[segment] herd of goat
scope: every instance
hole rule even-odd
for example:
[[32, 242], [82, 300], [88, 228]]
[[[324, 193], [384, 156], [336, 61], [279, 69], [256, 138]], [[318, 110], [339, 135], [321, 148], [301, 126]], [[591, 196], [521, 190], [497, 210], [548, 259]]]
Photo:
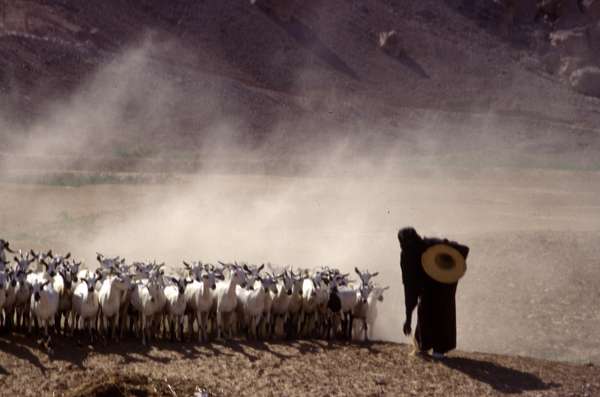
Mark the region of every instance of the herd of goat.
[[[263, 266], [220, 262], [216, 265], [184, 261], [179, 275], [166, 275], [163, 264], [137, 262], [127, 265], [124, 258], [96, 255], [100, 266], [94, 270], [80, 268], [81, 263], [71, 259], [70, 254], [59, 256], [49, 251], [44, 253], [13, 251], [6, 240], [0, 240], [0, 328], [42, 332], [49, 341], [51, 331], [68, 334], [87, 331], [92, 344], [96, 335], [110, 340], [134, 334], [146, 345], [152, 338], [192, 339], [196, 334], [199, 342], [243, 335], [250, 339], [297, 338], [367, 338], [377, 315], [377, 302], [382, 301], [385, 288], [376, 286], [371, 279], [379, 274], [355, 269], [359, 279], [355, 283], [338, 270], [326, 267], [313, 271], [284, 268], [277, 270], [269, 264], [269, 272]], [[7, 259], [7, 252], [14, 254], [14, 265]]]

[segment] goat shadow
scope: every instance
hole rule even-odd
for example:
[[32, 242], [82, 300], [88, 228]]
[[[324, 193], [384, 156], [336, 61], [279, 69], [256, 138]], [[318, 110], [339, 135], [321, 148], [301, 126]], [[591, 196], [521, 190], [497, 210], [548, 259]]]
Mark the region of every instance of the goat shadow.
[[217, 348], [217, 345], [213, 345], [212, 341], [208, 342], [203, 342], [201, 343], [194, 340], [187, 340], [183, 341], [159, 341], [153, 344], [153, 346], [156, 350], [176, 352], [181, 355], [182, 358], [189, 359], [194, 359], [202, 355], [215, 357], [220, 356], [233, 356], [233, 354], [223, 351]]
[[299, 354], [313, 354], [325, 351], [333, 351], [343, 349], [349, 347], [353, 347], [367, 350], [371, 354], [378, 354], [382, 352], [374, 347], [377, 342], [365, 341], [353, 341], [333, 340], [311, 339], [306, 339], [300, 340], [287, 341], [285, 345], [287, 347], [291, 347], [297, 350]]
[[[35, 349], [39, 349], [38, 345], [34, 344], [34, 342], [28, 338], [18, 338], [21, 340], [16, 340], [12, 338], [8, 340], [0, 339], [0, 350], [23, 360], [27, 361], [40, 370], [44, 375], [46, 372], [46, 368], [36, 355], [30, 350]], [[0, 374], [8, 374], [7, 370], [2, 367]]]
[[442, 364], [457, 371], [461, 372], [475, 380], [488, 384], [496, 391], [505, 394], [519, 394], [528, 391], [537, 391], [560, 387], [560, 384], [554, 383], [546, 383], [534, 374], [507, 367], [502, 366], [496, 363], [464, 357], [448, 357], [442, 361]]
[[[52, 353], [47, 356], [52, 360], [68, 362], [81, 369], [85, 368], [84, 361], [92, 354], [114, 354], [120, 356], [125, 364], [140, 362], [148, 360], [163, 364], [169, 362], [172, 358], [156, 356], [153, 352], [168, 351], [174, 351], [186, 358], [193, 358], [201, 354], [194, 346], [180, 345], [165, 341], [157, 341], [145, 346], [135, 339], [125, 339], [116, 344], [109, 340], [101, 338], [98, 338], [94, 344], [90, 344], [83, 342], [88, 338], [79, 338], [75, 337], [76, 345], [73, 345], [70, 337], [62, 335], [54, 335], [53, 340], [55, 345]], [[26, 344], [29, 342], [19, 341], [10, 345], [15, 347], [21, 344]]]
[[218, 343], [224, 346], [229, 348], [233, 351], [241, 354], [247, 358], [251, 362], [257, 361], [259, 357], [246, 351], [244, 346], [249, 347], [248, 343], [244, 343], [234, 339], [219, 341]]
[[345, 74], [355, 80], [359, 80], [358, 75], [336, 54], [325, 45], [313, 31], [312, 29], [304, 24], [292, 15], [288, 21], [283, 21], [275, 15], [271, 9], [255, 4], [256, 7], [273, 22], [284, 30], [300, 44], [303, 48], [312, 53], [332, 68], [340, 72]]
[[277, 346], [278, 344], [277, 342], [257, 340], [258, 341], [245, 342], [254, 348], [268, 353], [280, 359], [280, 360], [284, 360], [295, 357], [292, 355], [284, 354], [272, 349], [270, 345]]

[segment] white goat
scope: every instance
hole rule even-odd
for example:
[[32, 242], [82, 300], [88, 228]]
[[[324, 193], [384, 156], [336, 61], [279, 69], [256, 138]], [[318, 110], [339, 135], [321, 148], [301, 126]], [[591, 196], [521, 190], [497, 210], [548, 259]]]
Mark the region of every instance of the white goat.
[[164, 292], [164, 284], [161, 276], [157, 274], [151, 274], [150, 278], [137, 281], [134, 288], [131, 293], [130, 301], [133, 308], [138, 314], [138, 330], [142, 335], [142, 342], [145, 346], [149, 338], [152, 337], [153, 326], [156, 325], [155, 320], [161, 315], [166, 304], [166, 298]]
[[[63, 277], [58, 271], [60, 266], [62, 266], [63, 262], [70, 257], [71, 254], [69, 253], [63, 257], [61, 256], [54, 256], [51, 250], [46, 253], [47, 254], [38, 255], [31, 251], [32, 255], [36, 256], [40, 264], [43, 266], [44, 270], [28, 275], [28, 281], [32, 284], [37, 280], [42, 280], [51, 281], [53, 288], [59, 296], [59, 310], [61, 297], [65, 295], [65, 286]], [[53, 323], [60, 329], [60, 321], [61, 319], [58, 315]], [[70, 302], [66, 302], [65, 305], [70, 305]], [[50, 262], [46, 260], [50, 258]], [[59, 313], [57, 308], [57, 315]]]
[[5, 271], [0, 271], [0, 314], [1, 314], [5, 306], [5, 305], [7, 298], [7, 291], [10, 284], [7, 275]]
[[362, 272], [356, 267], [355, 266], [355, 271], [359, 277], [361, 281], [361, 283], [360, 284], [364, 286], [369, 285], [372, 278], [378, 276], [379, 272], [372, 273], [372, 275], [368, 270], [363, 272]]
[[17, 275], [16, 271], [10, 271], [7, 273], [6, 294], [6, 298], [4, 304], [4, 325], [11, 327], [13, 323], [15, 307], [18, 282]]
[[249, 337], [254, 338], [258, 338], [258, 327], [264, 314], [266, 297], [269, 292], [274, 286], [272, 279], [264, 279], [257, 275], [255, 279], [248, 288], [243, 288], [237, 285], [236, 292], [238, 300], [238, 311], [244, 317], [239, 319], [246, 325]]
[[352, 324], [352, 318], [353, 312], [357, 302], [358, 296], [358, 292], [357, 288], [350, 286], [337, 286], [337, 294], [340, 300], [341, 307], [342, 323], [342, 329], [344, 337], [351, 340]]
[[177, 337], [183, 341], [183, 324], [186, 307], [185, 291], [187, 284], [192, 283], [184, 277], [180, 278], [170, 277], [169, 280], [174, 284], [164, 287], [164, 294], [166, 298], [165, 315], [165, 328], [169, 327], [171, 339]]
[[73, 282], [77, 280], [76, 278], [80, 263], [74, 262], [73, 267], [67, 262], [68, 257], [70, 257], [70, 254], [64, 257], [55, 257], [54, 259], [57, 273], [53, 279], [53, 283], [55, 288], [59, 294], [59, 305], [56, 322], [59, 329], [63, 316], [64, 318], [64, 327], [65, 333], [70, 330], [72, 321], [71, 317], [72, 311], [72, 300], [74, 288]]
[[301, 335], [305, 336], [309, 336], [315, 332], [315, 328], [319, 320], [318, 318], [319, 310], [322, 305], [326, 305], [328, 298], [328, 292], [326, 287], [324, 286], [321, 272], [316, 272], [310, 277], [306, 277], [303, 282], [302, 287], [302, 316], [301, 314], [302, 324]]
[[292, 294], [288, 306], [288, 321], [291, 329], [297, 336], [300, 332], [300, 316], [302, 305], [302, 300], [303, 284], [304, 278], [299, 274], [297, 275], [290, 271], [293, 281]]
[[230, 325], [231, 315], [235, 310], [237, 305], [236, 288], [237, 285], [245, 286], [246, 282], [246, 274], [240, 266], [220, 263], [229, 269], [229, 276], [226, 280], [218, 282], [214, 294], [214, 305], [216, 310], [217, 332], [217, 338], [220, 339], [225, 330], [231, 338], [232, 335]]
[[208, 268], [204, 269], [201, 264], [193, 268], [192, 273], [194, 280], [186, 286], [185, 293], [186, 309], [188, 313], [188, 328], [190, 335], [193, 333], [193, 324], [195, 319], [198, 325], [198, 341], [201, 342], [208, 339], [208, 324], [209, 314], [213, 306], [214, 300], [214, 294], [211, 292], [216, 290], [216, 278], [223, 279], [222, 273], [213, 271]]
[[54, 325], [55, 317], [58, 309], [59, 297], [58, 293], [54, 289], [52, 282], [49, 280], [40, 280], [35, 281], [32, 285], [32, 293], [30, 303], [30, 316], [29, 331], [31, 334], [31, 331], [33, 320], [35, 320], [38, 326], [43, 327], [46, 337], [48, 337], [48, 326]]
[[[368, 338], [367, 334], [368, 330], [367, 318], [369, 309], [369, 296], [371, 293], [373, 287], [369, 284], [359, 286], [357, 294], [357, 300], [352, 312], [352, 322], [351, 327], [356, 331], [355, 336], [357, 339], [359, 336], [359, 332], [364, 331], [364, 340], [367, 342]], [[359, 329], [355, 328], [354, 323], [355, 321], [359, 321], [363, 325]]]
[[272, 333], [277, 337], [284, 337], [284, 326], [288, 318], [288, 311], [289, 305], [293, 291], [294, 281], [287, 271], [287, 270], [275, 278], [279, 280], [276, 286], [276, 292], [272, 300], [272, 305], [271, 312], [273, 320], [273, 329]]
[[19, 250], [19, 257], [15, 256], [14, 259], [16, 262], [15, 274], [14, 276], [17, 281], [15, 288], [15, 299], [14, 308], [16, 319], [15, 319], [17, 327], [25, 327], [29, 319], [32, 283], [36, 281], [37, 277], [32, 275], [31, 271], [29, 269], [30, 265], [36, 260], [35, 255], [30, 255], [30, 252], [23, 253]]
[[82, 326], [87, 328], [89, 333], [91, 343], [93, 343], [93, 330], [95, 327], [100, 304], [99, 303], [99, 294], [96, 288], [97, 283], [102, 276], [98, 274], [94, 274], [90, 277], [87, 277], [77, 284], [74, 290], [72, 298], [72, 307], [75, 317], [73, 325], [75, 329], [80, 329], [80, 321]]
[[385, 287], [374, 287], [373, 290], [369, 296], [368, 301], [367, 321], [368, 329], [370, 333], [369, 338], [372, 339], [374, 327], [378, 313], [377, 306], [377, 302], [383, 302], [384, 299], [383, 292], [389, 289], [389, 285]]
[[277, 283], [273, 275], [267, 273], [262, 277], [263, 285], [266, 291], [263, 312], [262, 318], [260, 324], [259, 336], [263, 338], [270, 338], [272, 334], [273, 322], [273, 315], [272, 315], [274, 299], [277, 293]]
[[116, 337], [116, 329], [119, 322], [121, 300], [125, 291], [129, 288], [129, 284], [128, 280], [120, 274], [109, 274], [103, 279], [98, 293], [98, 297], [101, 310], [100, 321], [100, 330], [106, 333], [107, 331], [109, 320], [110, 322], [110, 338]]
[[9, 242], [3, 239], [0, 239], [0, 271], [4, 271], [8, 262], [5, 251], [9, 252], [10, 253], [15, 253], [9, 246]]

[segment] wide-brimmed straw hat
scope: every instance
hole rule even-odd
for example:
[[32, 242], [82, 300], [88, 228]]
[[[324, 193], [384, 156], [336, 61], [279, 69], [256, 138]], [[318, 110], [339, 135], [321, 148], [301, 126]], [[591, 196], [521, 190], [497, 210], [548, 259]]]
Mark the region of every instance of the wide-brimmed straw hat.
[[427, 249], [422, 255], [422, 264], [423, 268], [428, 275], [435, 280], [442, 283], [451, 284], [456, 282], [466, 273], [466, 263], [465, 259], [458, 250], [446, 244], [436, 244]]

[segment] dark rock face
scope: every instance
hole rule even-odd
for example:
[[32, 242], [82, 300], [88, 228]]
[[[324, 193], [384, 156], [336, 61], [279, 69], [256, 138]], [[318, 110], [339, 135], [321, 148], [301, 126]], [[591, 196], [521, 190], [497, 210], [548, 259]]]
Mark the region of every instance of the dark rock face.
[[572, 73], [569, 80], [573, 89], [583, 94], [600, 98], [600, 67], [594, 66], [589, 66], [577, 70]]
[[400, 56], [402, 53], [402, 48], [401, 41], [399, 35], [396, 31], [392, 30], [387, 32], [381, 32], [379, 35], [379, 47], [382, 51], [391, 56], [396, 57]]
[[285, 22], [290, 20], [293, 15], [295, 10], [297, 6], [298, 0], [250, 0], [250, 3], [260, 8], [264, 11], [271, 13], [279, 19]]

